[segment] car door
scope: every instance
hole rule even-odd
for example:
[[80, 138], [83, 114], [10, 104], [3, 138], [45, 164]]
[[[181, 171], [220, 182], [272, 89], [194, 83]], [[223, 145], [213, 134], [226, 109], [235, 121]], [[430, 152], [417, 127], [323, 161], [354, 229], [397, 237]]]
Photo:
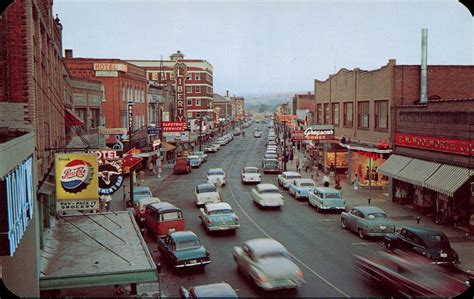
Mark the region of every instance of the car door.
[[205, 207], [201, 209], [201, 216], [205, 225], [208, 226], [209, 222], [209, 218], [208, 211], [206, 208], [206, 206], [203, 206]]
[[412, 247], [411, 235], [412, 233], [404, 228], [400, 231], [398, 241], [399, 239], [399, 246], [405, 249], [409, 249], [410, 250], [413, 246]]
[[243, 251], [241, 263], [241, 268], [243, 272], [248, 273], [252, 273], [252, 266], [253, 262], [251, 256], [251, 251], [249, 247], [244, 244], [242, 247]]

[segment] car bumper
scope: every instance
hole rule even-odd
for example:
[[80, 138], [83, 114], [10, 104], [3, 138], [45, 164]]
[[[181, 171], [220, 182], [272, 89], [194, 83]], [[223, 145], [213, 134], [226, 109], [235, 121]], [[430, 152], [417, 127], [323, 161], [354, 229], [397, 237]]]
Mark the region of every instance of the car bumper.
[[265, 207], [280, 207], [284, 205], [284, 203], [270, 202], [257, 202], [260, 206]]
[[279, 173], [280, 171], [281, 170], [273, 169], [264, 169], [264, 173]]
[[245, 182], [250, 182], [248, 183], [252, 182], [259, 183], [261, 182], [261, 179], [259, 178], [243, 178], [242, 181]]
[[321, 210], [332, 211], [344, 211], [347, 209], [344, 207], [326, 207], [322, 206], [324, 207], [320, 207]]
[[240, 225], [238, 224], [234, 225], [227, 225], [213, 226], [209, 226], [206, 228], [210, 231], [218, 231], [231, 230], [235, 230], [240, 228]]
[[392, 233], [395, 231], [388, 231], [384, 232], [367, 232], [364, 234], [370, 237], [386, 237], [384, 236], [388, 233]]
[[192, 260], [188, 260], [190, 261], [185, 261], [182, 263], [175, 265], [175, 268], [186, 268], [199, 266], [208, 264], [212, 261], [208, 260], [202, 261]]
[[303, 285], [306, 282], [302, 279], [297, 279], [299, 280], [293, 279], [289, 279], [287, 280], [283, 280], [268, 282], [256, 282], [256, 284], [260, 287], [265, 290], [269, 290], [288, 289], [295, 288]]

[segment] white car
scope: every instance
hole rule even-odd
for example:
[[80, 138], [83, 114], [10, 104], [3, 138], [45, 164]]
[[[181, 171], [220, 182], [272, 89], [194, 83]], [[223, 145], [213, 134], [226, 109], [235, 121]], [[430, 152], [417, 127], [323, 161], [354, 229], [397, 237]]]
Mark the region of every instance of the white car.
[[255, 131], [253, 135], [254, 135], [255, 138], [261, 138], [262, 134], [262, 132], [260, 131]]
[[210, 152], [214, 153], [218, 151], [218, 149], [215, 144], [211, 144], [213, 145], [206, 146], [204, 149], [204, 152], [208, 153], [212, 153]]
[[217, 150], [219, 150], [221, 145], [219, 143], [215, 142], [210, 146], [214, 146]]
[[283, 187], [283, 189], [287, 189], [289, 188], [289, 184], [295, 179], [300, 179], [301, 177], [301, 175], [297, 172], [290, 171], [286, 171], [279, 175], [278, 176], [278, 182], [279, 186]]
[[213, 169], [209, 169], [207, 173], [207, 182], [215, 185], [216, 186], [224, 186], [225, 184], [226, 178], [224, 170], [221, 168], [211, 168]]
[[221, 201], [221, 197], [215, 185], [210, 183], [206, 183], [204, 184], [200, 184], [196, 186], [195, 186], [194, 190], [195, 196], [195, 202], [197, 206], [201, 206], [207, 203], [214, 203], [219, 202]]
[[254, 203], [262, 207], [280, 207], [284, 205], [283, 198], [279, 191], [278, 187], [272, 184], [260, 183], [251, 191], [251, 196]]
[[256, 167], [244, 167], [241, 171], [241, 177], [242, 183], [260, 183], [261, 181], [261, 175], [259, 169]]

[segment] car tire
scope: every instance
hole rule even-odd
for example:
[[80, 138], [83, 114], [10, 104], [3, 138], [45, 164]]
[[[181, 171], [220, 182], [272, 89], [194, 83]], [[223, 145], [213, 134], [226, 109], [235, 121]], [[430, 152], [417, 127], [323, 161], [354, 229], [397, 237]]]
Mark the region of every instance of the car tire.
[[345, 224], [345, 220], [341, 218], [341, 226], [343, 229], [347, 229], [347, 225]]
[[366, 237], [364, 233], [363, 229], [359, 228], [358, 231], [359, 238], [364, 239]]

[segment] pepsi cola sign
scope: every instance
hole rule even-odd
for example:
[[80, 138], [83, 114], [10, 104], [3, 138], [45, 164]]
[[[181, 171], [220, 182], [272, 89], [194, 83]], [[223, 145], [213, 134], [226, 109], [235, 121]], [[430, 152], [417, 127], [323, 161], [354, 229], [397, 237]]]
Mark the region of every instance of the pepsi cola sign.
[[61, 174], [61, 183], [62, 187], [66, 192], [73, 193], [77, 193], [85, 189], [89, 184], [92, 177], [92, 169], [91, 165], [87, 162], [82, 160], [74, 160], [66, 164]]

